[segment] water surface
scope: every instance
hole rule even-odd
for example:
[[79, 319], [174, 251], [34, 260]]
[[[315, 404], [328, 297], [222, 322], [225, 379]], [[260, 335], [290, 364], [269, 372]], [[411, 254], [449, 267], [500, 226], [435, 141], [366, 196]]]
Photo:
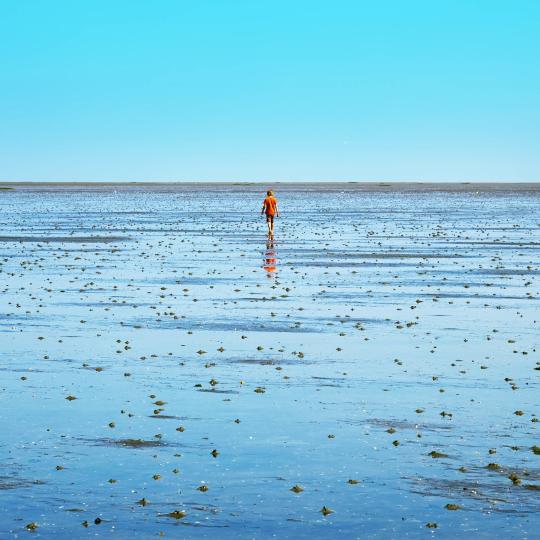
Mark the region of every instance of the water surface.
[[[66, 538], [179, 538], [456, 538], [535, 538], [540, 526], [540, 440], [538, 434], [540, 354], [539, 321], [540, 194], [536, 189], [414, 188], [335, 186], [282, 186], [277, 192], [283, 216], [277, 221], [275, 239], [268, 239], [259, 212], [264, 193], [259, 186], [89, 186], [17, 186], [0, 192], [0, 359], [2, 436], [0, 442], [0, 537]], [[24, 528], [33, 522], [38, 526], [31, 534]]]

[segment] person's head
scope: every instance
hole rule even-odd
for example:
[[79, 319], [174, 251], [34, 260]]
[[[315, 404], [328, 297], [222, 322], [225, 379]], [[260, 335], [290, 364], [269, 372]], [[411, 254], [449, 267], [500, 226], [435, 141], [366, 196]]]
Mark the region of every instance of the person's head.
[[268, 190], [267, 192], [267, 196], [273, 196], [274, 194], [272, 190]]

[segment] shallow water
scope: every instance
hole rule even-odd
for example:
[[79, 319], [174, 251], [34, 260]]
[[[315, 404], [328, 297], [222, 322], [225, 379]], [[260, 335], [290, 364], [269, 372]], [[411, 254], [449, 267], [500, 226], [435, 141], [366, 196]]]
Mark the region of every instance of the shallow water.
[[283, 213], [270, 242], [258, 213], [263, 196], [256, 188], [206, 186], [168, 189], [130, 188], [17, 188], [0, 192], [0, 362], [2, 435], [0, 445], [0, 538], [23, 537], [26, 524], [36, 523], [35, 538], [61, 538], [151, 538], [161, 534], [174, 538], [383, 538], [406, 537], [535, 538], [540, 526], [540, 455], [538, 430], [540, 357], [539, 307], [540, 199], [539, 191], [450, 191], [283, 188], [277, 193]]

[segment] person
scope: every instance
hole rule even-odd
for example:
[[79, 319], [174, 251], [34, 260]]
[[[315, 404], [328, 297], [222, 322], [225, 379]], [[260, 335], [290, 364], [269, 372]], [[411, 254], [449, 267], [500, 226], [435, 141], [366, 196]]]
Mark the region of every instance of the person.
[[273, 237], [274, 229], [274, 216], [278, 217], [280, 216], [278, 207], [278, 203], [272, 191], [268, 189], [266, 198], [264, 199], [261, 214], [266, 214], [266, 220], [268, 228], [268, 234]]

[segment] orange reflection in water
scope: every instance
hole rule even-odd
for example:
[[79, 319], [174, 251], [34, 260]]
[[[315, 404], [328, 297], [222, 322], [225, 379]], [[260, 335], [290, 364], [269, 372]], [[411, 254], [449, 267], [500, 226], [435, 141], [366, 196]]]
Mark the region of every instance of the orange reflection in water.
[[266, 249], [264, 253], [264, 261], [263, 268], [271, 278], [277, 271], [278, 263], [277, 254], [274, 245], [274, 240], [273, 236], [268, 236], [266, 244]]

